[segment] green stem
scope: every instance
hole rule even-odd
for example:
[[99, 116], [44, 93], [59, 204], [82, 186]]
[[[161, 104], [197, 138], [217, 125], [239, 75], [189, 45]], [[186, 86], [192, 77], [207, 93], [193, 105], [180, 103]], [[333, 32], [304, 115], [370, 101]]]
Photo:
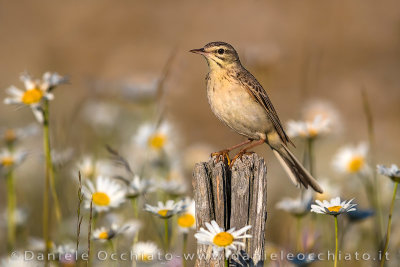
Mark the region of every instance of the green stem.
[[8, 248], [9, 252], [11, 252], [15, 246], [16, 234], [15, 216], [16, 202], [15, 186], [14, 183], [13, 171], [12, 169], [8, 172], [7, 177], [7, 203], [8, 235]]
[[165, 225], [165, 253], [167, 253], [169, 248], [169, 228], [168, 219], [164, 219]]
[[229, 261], [226, 257], [225, 262], [225, 267], [229, 267]]
[[[47, 167], [47, 160], [46, 163], [46, 167], [45, 184], [43, 200], [43, 237], [45, 244], [45, 256], [49, 253], [51, 248], [50, 244], [50, 240], [49, 231], [50, 233], [49, 224], [49, 193], [50, 181], [49, 170]], [[44, 144], [45, 152], [47, 149], [47, 139], [46, 133], [47, 131], [45, 130], [43, 135], [44, 137]], [[45, 257], [45, 266], [48, 266], [48, 257]], [[43, 129], [46, 129], [45, 125]]]
[[183, 267], [187, 267], [187, 263], [185, 259], [185, 255], [187, 254], [187, 249], [188, 235], [187, 233], [183, 233], [183, 240], [182, 255], [182, 259]]
[[[50, 216], [49, 191], [51, 190], [52, 195], [57, 219], [59, 223], [61, 220], [61, 213], [59, 208], [59, 204], [57, 194], [55, 189], [54, 176], [54, 172], [51, 155], [51, 151], [49, 129], [49, 101], [45, 99], [43, 107], [43, 143], [46, 162], [45, 167], [46, 172], [45, 173], [45, 187], [43, 201], [43, 236], [45, 243], [45, 255], [49, 253], [51, 248], [50, 235]], [[45, 266], [48, 266], [48, 257], [46, 255], [45, 259]]]
[[385, 255], [388, 249], [390, 236], [391, 230], [391, 225], [392, 217], [396, 196], [398, 185], [399, 182], [395, 182], [395, 186], [394, 187], [392, 200], [389, 213], [389, 217], [387, 226], [387, 230], [385, 244], [382, 257], [380, 266], [383, 267], [385, 262]]
[[49, 103], [46, 99], [43, 106], [43, 119], [44, 117], [43, 125], [44, 147], [46, 162], [46, 179], [49, 179], [49, 184], [51, 192], [52, 198], [53, 198], [56, 217], [58, 223], [60, 223], [62, 215], [61, 216], [61, 211], [55, 185], [55, 179], [54, 168], [51, 155], [50, 135], [49, 132]]
[[335, 252], [334, 267], [337, 267], [338, 255], [338, 222], [337, 215], [333, 216], [335, 217]]

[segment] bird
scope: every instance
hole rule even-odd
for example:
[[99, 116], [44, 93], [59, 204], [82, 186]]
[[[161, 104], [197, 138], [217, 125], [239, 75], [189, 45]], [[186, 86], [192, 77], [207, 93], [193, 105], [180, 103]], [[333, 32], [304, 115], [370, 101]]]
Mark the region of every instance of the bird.
[[209, 68], [209, 72], [206, 76], [207, 98], [213, 112], [220, 121], [237, 133], [247, 138], [246, 141], [214, 153], [211, 155], [219, 157], [227, 157], [229, 164], [229, 152], [238, 148], [243, 147], [232, 160], [231, 165], [237, 159], [248, 153], [248, 150], [254, 147], [265, 143], [270, 146], [274, 154], [293, 183], [298, 187], [310, 188], [319, 193], [324, 192], [316, 180], [302, 165], [299, 161], [289, 149], [288, 144], [294, 145], [286, 133], [282, 125], [277, 113], [266, 91], [257, 80], [241, 63], [237, 51], [229, 43], [217, 41], [218, 42], [211, 42], [199, 49], [193, 49], [188, 52], [202, 55], [206, 60]]

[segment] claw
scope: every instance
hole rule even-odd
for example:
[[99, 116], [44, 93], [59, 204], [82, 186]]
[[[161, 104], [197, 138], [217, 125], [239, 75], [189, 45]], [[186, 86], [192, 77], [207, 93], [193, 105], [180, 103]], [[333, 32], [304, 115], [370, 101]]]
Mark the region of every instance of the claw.
[[[222, 160], [223, 162], [226, 158], [228, 166], [232, 165], [231, 164], [231, 161], [229, 155], [229, 150], [222, 150], [217, 152], [211, 153], [211, 157], [216, 157], [216, 161], [217, 163], [221, 161]], [[222, 158], [222, 159], [219, 158], [223, 157]]]
[[238, 159], [240, 159], [241, 160], [244, 155], [251, 155], [255, 153], [256, 152], [250, 151], [252, 152], [247, 152], [246, 150], [242, 150], [238, 152], [232, 160], [230, 166], [231, 167], [233, 166], [234, 162]]

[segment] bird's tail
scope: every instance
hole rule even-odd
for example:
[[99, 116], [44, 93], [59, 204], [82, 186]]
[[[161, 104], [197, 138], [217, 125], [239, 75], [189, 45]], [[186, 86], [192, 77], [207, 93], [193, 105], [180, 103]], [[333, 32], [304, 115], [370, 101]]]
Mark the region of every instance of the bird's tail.
[[281, 145], [278, 149], [273, 148], [273, 152], [286, 172], [293, 183], [299, 188], [302, 184], [307, 190], [308, 186], [313, 188], [316, 192], [320, 193], [324, 192], [317, 182], [311, 175], [302, 165], [290, 151], [285, 145]]

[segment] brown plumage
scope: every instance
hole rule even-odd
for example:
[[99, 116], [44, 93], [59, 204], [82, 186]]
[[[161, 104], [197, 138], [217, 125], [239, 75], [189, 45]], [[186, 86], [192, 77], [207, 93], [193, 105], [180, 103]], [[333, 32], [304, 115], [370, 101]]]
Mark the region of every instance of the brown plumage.
[[[321, 193], [322, 190], [316, 181], [300, 163], [290, 151], [287, 146], [288, 143], [293, 144], [285, 132], [276, 111], [269, 98], [267, 93], [252, 74], [241, 65], [238, 54], [232, 46], [223, 42], [212, 42], [199, 49], [190, 50], [191, 52], [201, 54], [206, 58], [210, 71], [207, 76], [207, 90], [208, 100], [212, 110], [217, 117], [226, 125], [238, 133], [255, 142], [241, 150], [235, 158], [246, 152], [249, 149], [265, 142], [271, 147], [279, 161], [295, 185], [298, 186], [302, 185], [307, 189], [309, 185], [316, 191]], [[243, 143], [221, 151], [221, 154], [225, 154], [231, 150], [247, 143]]]

